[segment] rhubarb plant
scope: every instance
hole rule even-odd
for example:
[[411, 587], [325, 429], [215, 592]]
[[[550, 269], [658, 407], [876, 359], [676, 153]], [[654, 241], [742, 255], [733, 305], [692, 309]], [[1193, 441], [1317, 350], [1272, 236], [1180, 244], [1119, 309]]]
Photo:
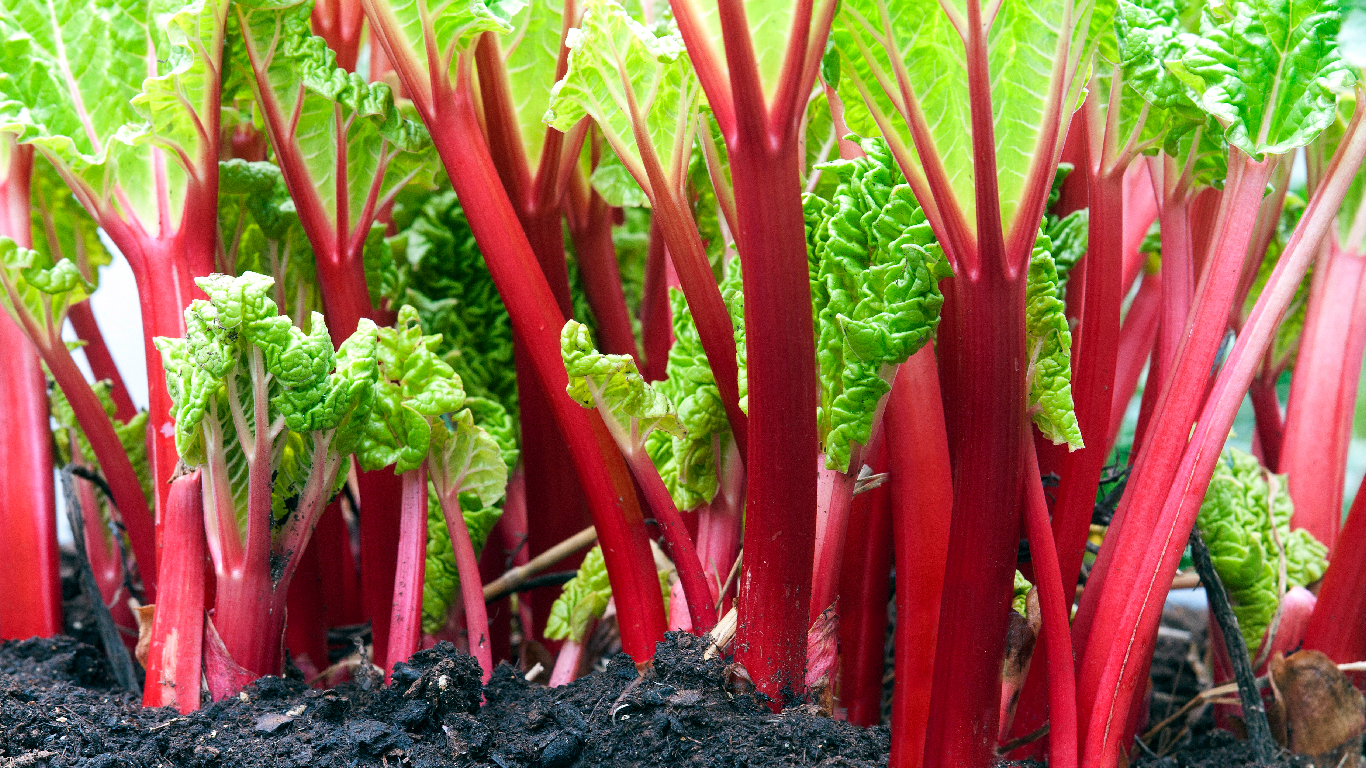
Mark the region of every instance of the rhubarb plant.
[[172, 436], [169, 398], [159, 356], [150, 339], [183, 334], [182, 312], [196, 293], [192, 278], [213, 272], [217, 229], [213, 225], [217, 199], [222, 59], [228, 3], [222, 0], [195, 0], [186, 3], [7, 3], [0, 11], [0, 124], [17, 133], [19, 142], [34, 146], [56, 169], [76, 197], [131, 265], [139, 290], [148, 371], [152, 449], [159, 509], [178, 461]]
[[283, 607], [289, 583], [324, 505], [337, 489], [349, 456], [360, 444], [374, 398], [376, 328], [366, 320], [335, 354], [323, 315], [313, 312], [308, 332], [292, 324], [271, 299], [273, 279], [256, 273], [239, 276], [215, 275], [197, 281], [210, 299], [194, 301], [186, 311], [187, 337], [159, 339], [176, 405], [176, 440], [184, 462], [203, 471], [206, 533], [217, 578], [214, 624], [230, 659], [253, 675], [277, 674], [282, 663]]

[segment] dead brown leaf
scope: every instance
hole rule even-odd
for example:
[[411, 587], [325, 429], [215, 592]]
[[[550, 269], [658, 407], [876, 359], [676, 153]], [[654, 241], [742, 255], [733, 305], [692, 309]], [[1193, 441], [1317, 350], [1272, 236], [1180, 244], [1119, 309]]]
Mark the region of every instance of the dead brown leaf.
[[1340, 766], [1345, 755], [1351, 755], [1348, 760], [1360, 755], [1363, 733], [1366, 729], [1366, 702], [1347, 677], [1325, 654], [1311, 649], [1295, 653], [1287, 658], [1278, 653], [1270, 661], [1269, 666], [1278, 702], [1283, 708], [1289, 748], [1297, 754], [1310, 756], [1316, 766]]
[[156, 604], [151, 604], [143, 606], [132, 606], [138, 622], [138, 639], [135, 649], [135, 655], [140, 665], [146, 670], [148, 664], [148, 659], [153, 631]]

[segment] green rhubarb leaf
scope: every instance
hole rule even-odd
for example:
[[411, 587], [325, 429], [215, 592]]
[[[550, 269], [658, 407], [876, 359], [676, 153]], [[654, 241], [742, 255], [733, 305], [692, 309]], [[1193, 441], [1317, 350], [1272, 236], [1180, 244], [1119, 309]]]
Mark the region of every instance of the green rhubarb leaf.
[[1022, 616], [1027, 616], [1028, 598], [1028, 593], [1034, 586], [1019, 570], [1015, 571], [1013, 586], [1012, 607], [1014, 611]]
[[560, 0], [527, 0], [526, 5], [512, 17], [513, 32], [502, 39], [504, 64], [509, 82], [509, 90], [526, 160], [533, 177], [537, 174], [546, 137], [546, 128], [542, 119], [554, 85], [562, 41], [564, 2]]
[[1089, 209], [1081, 209], [1061, 218], [1046, 216], [1044, 234], [1049, 238], [1060, 289], [1065, 289], [1072, 270], [1087, 251], [1089, 239]]
[[[178, 451], [187, 465], [208, 467], [208, 482], [233, 499], [239, 527], [246, 524], [251, 461], [270, 461], [272, 507], [283, 528], [309, 484], [321, 482], [326, 497], [345, 476], [345, 457], [354, 452], [372, 405], [377, 374], [376, 327], [365, 319], [335, 353], [321, 315], [314, 313], [307, 332], [280, 316], [273, 300], [273, 279], [255, 272], [236, 277], [216, 274], [195, 281], [209, 298], [192, 302], [185, 312], [186, 338], [156, 338], [167, 374]], [[263, 455], [256, 448], [259, 439], [265, 439], [270, 450]], [[268, 435], [255, 434], [257, 424], [271, 425]]]
[[95, 288], [71, 259], [63, 258], [54, 262], [50, 253], [41, 252], [20, 246], [7, 237], [0, 237], [0, 304], [22, 328], [25, 318], [54, 342], [60, 338], [62, 322], [71, 306], [87, 299]]
[[274, 163], [234, 159], [219, 163], [218, 220], [223, 245], [219, 265], [225, 272], [236, 275], [252, 272], [269, 275], [274, 279], [274, 303], [299, 322], [321, 305], [312, 246], [304, 232], [293, 200], [289, 196], [281, 171]]
[[851, 445], [868, 443], [879, 401], [888, 393], [894, 369], [931, 340], [943, 300], [937, 281], [951, 275], [926, 220], [883, 140], [864, 140], [864, 158], [828, 162], [820, 167], [833, 173], [839, 181], [830, 200], [808, 194], [805, 203], [817, 352], [821, 391], [817, 420], [828, 467], [842, 472], [850, 470]]
[[231, 27], [242, 39], [255, 79], [253, 92], [264, 113], [278, 117], [265, 122], [278, 156], [296, 173], [303, 171], [303, 178], [290, 178], [299, 207], [324, 217], [330, 232], [309, 232], [311, 238], [364, 238], [381, 204], [407, 183], [430, 184], [438, 166], [425, 127], [401, 113], [387, 84], [370, 82], [335, 65], [335, 54], [321, 37], [312, 36], [309, 3], [286, 3], [269, 0], [236, 4], [236, 18]]
[[[1213, 563], [1230, 597], [1247, 647], [1255, 655], [1285, 593], [1294, 586], [1306, 586], [1321, 578], [1327, 566], [1327, 549], [1304, 530], [1289, 530], [1293, 507], [1283, 476], [1267, 473], [1255, 456], [1228, 447], [1216, 467], [1196, 521], [1209, 548]], [[1284, 557], [1286, 582], [1279, 578]]]
[[[779, 84], [788, 43], [793, 35], [794, 12], [799, 6], [786, 0], [742, 0], [760, 85], [766, 98], [772, 100]], [[722, 65], [721, 77], [726, 80], [724, 44], [717, 3], [713, 0], [692, 4], [699, 12], [703, 32]], [[813, 15], [810, 35], [820, 34], [820, 14], [819, 10]]]
[[569, 640], [582, 643], [591, 624], [602, 617], [611, 598], [611, 590], [604, 558], [600, 546], [595, 546], [585, 556], [576, 575], [563, 586], [561, 594], [552, 605], [544, 636], [551, 640]]
[[169, 223], [179, 222], [188, 191], [217, 160], [217, 135], [203, 131], [219, 108], [217, 77], [227, 4], [225, 0], [161, 1], [141, 0], [46, 0], [42, 2], [7, 2], [0, 6], [0, 129], [18, 133], [20, 142], [35, 144], [101, 205], [115, 206], [123, 216], [140, 221], [149, 231], [158, 231], [160, 194], [168, 204]]
[[632, 176], [631, 172], [608, 146], [604, 150], [597, 166], [593, 168], [589, 178], [590, 183], [609, 205], [620, 207], [649, 207], [649, 200], [639, 182]]
[[[442, 426], [433, 430], [430, 458], [431, 476], [439, 494], [444, 498], [468, 495], [477, 500], [480, 508], [492, 507], [502, 498], [506, 490], [508, 471], [499, 442], [487, 431], [475, 424], [472, 412], [467, 409], [443, 417]], [[462, 509], [468, 505], [462, 498]]]
[[99, 268], [111, 264], [111, 257], [99, 239], [97, 224], [80, 204], [52, 165], [44, 157], [35, 157], [31, 182], [31, 220], [34, 248], [54, 263], [68, 258], [76, 265], [92, 287], [99, 284]]
[[1057, 271], [1052, 254], [1053, 246], [1047, 233], [1040, 232], [1031, 255], [1026, 290], [1026, 323], [1028, 366], [1026, 377], [1029, 387], [1029, 407], [1034, 422], [1042, 434], [1057, 444], [1066, 443], [1072, 451], [1083, 447], [1082, 435], [1076, 417], [1070, 387], [1071, 372], [1070, 363], [1071, 335], [1059, 289]]
[[633, 113], [639, 116], [661, 168], [671, 177], [687, 167], [701, 91], [676, 27], [658, 35], [631, 17], [615, 0], [586, 0], [580, 27], [569, 34], [566, 43], [570, 50], [568, 69], [563, 79], [555, 84], [544, 119], [547, 124], [565, 132], [586, 115], [594, 120], [622, 163], [649, 196], [660, 193], [650, 185], [633, 128]]
[[587, 326], [571, 319], [564, 326], [561, 337], [562, 357], [569, 380], [567, 391], [570, 397], [586, 407], [598, 409], [606, 417], [610, 416], [632, 440], [642, 440], [653, 430], [674, 434], [681, 432], [682, 427], [667, 397], [645, 381], [631, 356], [604, 354], [595, 350]]
[[[423, 602], [423, 632], [435, 632], [445, 625], [447, 613], [458, 594], [459, 578], [448, 528], [439, 504], [440, 496], [433, 483], [429, 498], [428, 521], [427, 564]], [[484, 398], [470, 397], [465, 400], [466, 411], [497, 445], [504, 465], [510, 475], [518, 460], [517, 439], [517, 425], [510, 415], [498, 402]], [[462, 495], [460, 502], [462, 515], [476, 555], [481, 552], [494, 526], [502, 513], [502, 498], [485, 506], [476, 491]]]
[[459, 53], [469, 46], [484, 32], [507, 33], [514, 29], [512, 21], [525, 5], [524, 0], [471, 0], [432, 5], [423, 0], [392, 0], [375, 6], [369, 20], [375, 35], [382, 37], [400, 59], [406, 59], [420, 67], [421, 77], [427, 77], [427, 45], [429, 41], [435, 48], [432, 54], [448, 64], [449, 71], [438, 74], [453, 75]]
[[1167, 63], [1172, 72], [1196, 94], [1196, 104], [1220, 124], [1226, 141], [1256, 159], [1268, 154], [1282, 154], [1306, 145], [1333, 122], [1336, 116], [1337, 92], [1351, 87], [1356, 79], [1350, 66], [1338, 55], [1336, 42], [1341, 14], [1336, 4], [1310, 0], [1239, 0], [1226, 6], [1207, 5], [1202, 16], [1199, 34], [1184, 36], [1182, 58]]
[[[929, 135], [966, 221], [974, 223], [976, 206], [968, 70], [963, 39], [940, 3], [846, 0], [841, 3], [831, 34], [840, 60], [839, 92], [844, 101], [849, 129], [860, 136], [879, 136], [879, 119], [903, 146], [911, 148], [913, 164], [923, 167], [926, 161], [915, 152], [906, 118], [896, 105], [904, 103], [896, 72], [902, 69], [928, 123]], [[987, 33], [987, 53], [1001, 215], [1005, 227], [1013, 221], [1023, 196], [1032, 159], [1053, 156], [1055, 146], [1039, 146], [1051, 110], [1050, 91], [1062, 92], [1065, 104], [1077, 104], [1085, 78], [1073, 76], [1086, 48], [1091, 1], [1046, 0], [1028, 3], [1000, 3]], [[1056, 61], [1061, 36], [1070, 40], [1066, 62]], [[962, 22], [962, 7], [953, 3], [952, 9]]]
[[656, 390], [675, 404], [679, 422], [683, 429], [674, 435], [661, 431], [652, 432], [646, 439], [646, 448], [679, 509], [691, 509], [710, 502], [718, 490], [718, 448], [723, 449], [730, 439], [729, 423], [719, 391], [682, 291], [670, 288], [669, 294], [675, 340], [669, 351], [667, 378], [653, 385]]

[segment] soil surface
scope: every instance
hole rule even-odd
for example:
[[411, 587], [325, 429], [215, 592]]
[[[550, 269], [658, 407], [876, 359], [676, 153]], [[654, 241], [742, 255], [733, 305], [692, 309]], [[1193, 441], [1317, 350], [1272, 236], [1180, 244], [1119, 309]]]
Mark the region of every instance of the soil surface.
[[862, 729], [798, 707], [775, 715], [717, 660], [702, 660], [703, 641], [684, 634], [672, 634], [661, 644], [653, 666], [641, 673], [626, 655], [616, 656], [605, 671], [553, 690], [531, 684], [509, 666], [498, 667], [480, 699], [479, 669], [474, 660], [445, 643], [419, 654], [396, 671], [392, 687], [362, 678], [330, 691], [314, 690], [295, 680], [265, 677], [239, 695], [183, 717], [168, 709], [142, 709], [133, 695], [115, 688], [101, 651], [68, 637], [0, 643], [0, 765], [4, 768], [122, 768], [172, 766], [179, 768], [379, 766], [525, 768], [688, 766], [729, 767], [805, 766], [861, 768], [886, 765], [890, 738], [886, 727]]

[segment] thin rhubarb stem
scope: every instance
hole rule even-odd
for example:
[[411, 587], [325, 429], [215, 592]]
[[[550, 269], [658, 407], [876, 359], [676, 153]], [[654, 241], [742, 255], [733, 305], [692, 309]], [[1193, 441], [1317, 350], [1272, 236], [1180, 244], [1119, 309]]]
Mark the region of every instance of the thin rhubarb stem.
[[[405, 662], [420, 648], [422, 629], [422, 601], [426, 558], [428, 497], [427, 464], [425, 460], [418, 468], [402, 474], [402, 513], [397, 574], [394, 582], [387, 654], [384, 666], [386, 678], [391, 677], [396, 663]], [[457, 548], [456, 557], [462, 584], [465, 580], [464, 560]], [[472, 631], [475, 627], [474, 618], [466, 608], [466, 616]], [[466, 530], [461, 540], [464, 546], [470, 546]], [[484, 666], [486, 679], [491, 666]], [[483, 608], [481, 589], [479, 609]], [[488, 645], [484, 643], [484, 652], [488, 653]], [[459, 525], [463, 531], [463, 515]], [[454, 531], [451, 540], [456, 543]], [[481, 583], [476, 575], [475, 584]], [[476, 651], [476, 657], [484, 660]]]
[[1254, 412], [1257, 438], [1263, 465], [1273, 472], [1278, 472], [1281, 460], [1284, 431], [1284, 419], [1276, 388], [1279, 371], [1275, 371], [1267, 375], [1260, 375], [1252, 381], [1248, 393]]
[[668, 294], [667, 266], [668, 256], [659, 222], [652, 219], [650, 226], [641, 305], [639, 315], [641, 321], [645, 363], [642, 373], [649, 382], [665, 379], [668, 354], [673, 343], [672, 320]]
[[452, 542], [459, 578], [470, 652], [481, 665], [483, 682], [487, 683], [492, 673], [493, 665], [487, 615], [478, 563], [459, 503], [459, 488], [453, 488], [440, 499], [442, 510]]
[[1366, 480], [1357, 492], [1347, 519], [1338, 537], [1338, 545], [1324, 575], [1304, 639], [1304, 647], [1321, 651], [1338, 664], [1366, 659], [1366, 590], [1360, 587], [1366, 580]]
[[642, 446], [623, 451], [632, 474], [642, 491], [663, 535], [666, 552], [673, 561], [685, 594], [694, 633], [698, 634], [709, 631], [716, 624], [717, 618], [712, 595], [695, 547], [684, 522], [657, 470]]
[[586, 652], [586, 639], [591, 636], [596, 626], [596, 621], [589, 622], [584, 638], [584, 643], [570, 639], [565, 640], [557, 656], [547, 686], [553, 688], [563, 686], [578, 678]]
[[597, 322], [597, 334], [606, 353], [632, 355], [640, 368], [644, 362], [638, 349], [625, 299], [617, 256], [612, 237], [611, 209], [597, 192], [589, 187], [581, 172], [572, 176], [569, 191], [571, 203], [567, 208], [571, 236], [586, 296]]
[[[1159, 272], [1145, 275], [1123, 321], [1120, 332], [1113, 400], [1106, 449], [1107, 455], [1115, 447], [1129, 403], [1132, 399], [1143, 370], [1152, 352], [1157, 335], [1161, 308], [1161, 278]], [[1151, 386], [1157, 388], [1155, 376]]]
[[147, 602], [155, 602], [157, 564], [154, 520], [139, 479], [104, 409], [64, 344], [59, 340], [52, 344], [45, 344], [41, 349], [43, 359], [71, 406], [109, 485], [119, 516], [126, 530], [143, 579]]
[[84, 343], [82, 350], [96, 381], [110, 380], [110, 394], [115, 406], [115, 418], [125, 423], [132, 419], [137, 413], [121, 374], [110, 353], [88, 300], [70, 307], [68, 317], [78, 338]]
[[1025, 526], [1030, 546], [1031, 564], [1043, 614], [1043, 639], [1048, 663], [1050, 746], [1049, 765], [1059, 768], [1076, 768], [1078, 746], [1074, 664], [1069, 623], [1070, 607], [1075, 590], [1065, 588], [1060, 574], [1058, 553], [1054, 546], [1054, 534], [1036, 460], [1033, 455], [1032, 444], [1027, 443], [1022, 450], [1025, 460]]
[[[890, 488], [885, 483], [855, 497], [851, 509], [847, 556], [843, 558], [840, 581], [839, 643], [843, 657], [839, 678], [839, 705], [845, 708], [850, 722], [867, 727], [880, 724], [882, 716], [883, 678], [886, 666], [885, 647], [889, 618], [888, 605], [893, 546]], [[882, 470], [886, 468], [885, 453], [874, 462], [875, 469]]]

